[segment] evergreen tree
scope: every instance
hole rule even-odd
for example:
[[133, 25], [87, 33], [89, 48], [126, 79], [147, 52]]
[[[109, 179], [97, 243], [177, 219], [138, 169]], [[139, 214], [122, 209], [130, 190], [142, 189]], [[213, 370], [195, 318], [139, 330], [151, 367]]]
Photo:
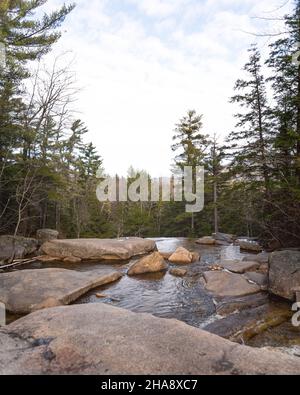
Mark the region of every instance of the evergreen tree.
[[91, 177], [96, 177], [97, 172], [100, 167], [101, 167], [102, 163], [101, 157], [98, 154], [96, 148], [93, 144], [94, 143], [89, 143], [80, 148], [79, 167], [80, 172], [82, 180], [87, 180]]
[[180, 120], [179, 124], [176, 125], [175, 134], [173, 137], [174, 144], [172, 146], [172, 150], [175, 152], [179, 152], [175, 158], [175, 164], [183, 170], [184, 166], [190, 166], [194, 168], [197, 166], [202, 166], [205, 162], [205, 158], [207, 154], [207, 148], [209, 144], [208, 136], [201, 133], [201, 130], [203, 126], [202, 121], [202, 115], [198, 116], [194, 110], [188, 111], [187, 115]]
[[[202, 116], [197, 115], [195, 110], [190, 110], [185, 117], [182, 118], [175, 128], [175, 134], [173, 138], [174, 143], [171, 148], [175, 152], [179, 152], [175, 158], [175, 166], [180, 168], [183, 172], [184, 166], [189, 166], [193, 168], [194, 179], [195, 177], [196, 166], [204, 166], [209, 144], [208, 136], [201, 133], [202, 126]], [[191, 233], [195, 233], [195, 217], [193, 212], [191, 218]]]
[[19, 74], [19, 78], [23, 78], [29, 74], [24, 67], [28, 60], [36, 60], [50, 51], [53, 44], [58, 41], [61, 36], [60, 32], [55, 30], [61, 25], [65, 18], [74, 8], [74, 4], [68, 6], [64, 5], [59, 10], [55, 11], [49, 15], [45, 14], [40, 19], [32, 17], [36, 11], [48, 1], [46, 0], [2, 0], [0, 7], [0, 17], [1, 23], [0, 36], [0, 40], [4, 45], [6, 49], [6, 56], [8, 67], [14, 67]]
[[273, 73], [270, 79], [274, 95], [274, 105], [272, 111], [273, 128], [275, 135], [273, 151], [274, 174], [271, 208], [266, 225], [267, 235], [285, 245], [297, 245], [300, 240], [300, 146], [300, 65], [295, 56], [300, 52], [300, 1], [296, 0], [294, 12], [285, 18], [286, 33], [271, 45], [271, 52], [267, 62]]
[[236, 82], [235, 89], [238, 93], [231, 99], [231, 103], [238, 103], [244, 111], [235, 115], [238, 120], [235, 130], [229, 135], [228, 140], [232, 145], [234, 152], [234, 165], [238, 174], [247, 179], [252, 181], [258, 189], [262, 184], [267, 196], [270, 190], [271, 164], [272, 163], [270, 154], [273, 135], [270, 122], [270, 110], [267, 101], [265, 81], [261, 71], [261, 60], [260, 55], [256, 47], [250, 49], [250, 61], [245, 65], [244, 70], [249, 75], [249, 79], [245, 80], [240, 79]]
[[260, 237], [265, 229], [271, 209], [270, 203], [272, 199], [272, 195], [274, 164], [274, 149], [273, 144], [275, 135], [272, 123], [270, 106], [268, 104], [266, 89], [266, 82], [262, 73], [261, 58], [259, 51], [258, 51], [255, 45], [249, 49], [250, 55], [249, 62], [245, 65], [244, 70], [248, 78], [246, 79], [240, 79], [236, 82], [235, 89], [237, 93], [230, 102], [239, 104], [242, 111], [235, 115], [238, 120], [235, 130], [231, 132], [227, 140], [231, 144], [228, 148], [228, 154], [232, 159], [230, 170], [232, 179], [231, 184], [232, 190], [235, 195], [238, 189], [241, 195], [246, 196], [248, 201], [248, 207], [254, 208], [256, 214], [254, 218], [249, 219], [249, 212], [254, 210], [246, 209], [241, 205], [240, 213], [244, 217], [244, 221], [248, 223], [255, 221], [260, 225]]

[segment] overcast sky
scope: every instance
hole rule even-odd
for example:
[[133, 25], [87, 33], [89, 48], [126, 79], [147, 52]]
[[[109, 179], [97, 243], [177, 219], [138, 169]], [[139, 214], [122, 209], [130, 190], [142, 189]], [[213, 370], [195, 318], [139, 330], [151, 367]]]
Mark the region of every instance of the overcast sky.
[[[233, 114], [236, 108], [228, 102], [236, 79], [242, 75], [241, 70], [248, 56], [247, 49], [252, 42], [257, 42], [264, 53], [268, 50], [269, 38], [259, 39], [245, 32], [259, 33], [276, 31], [280, 28], [277, 23], [255, 18], [281, 16], [291, 8], [292, 0], [283, 7], [285, 0], [93, 0], [77, 0], [77, 6], [63, 26], [64, 34], [51, 55], [71, 50], [75, 60], [73, 67], [76, 72], [77, 83], [82, 89], [78, 96], [77, 106], [81, 112], [80, 116], [89, 128], [88, 139], [95, 144], [104, 160], [105, 169], [111, 173], [125, 174], [129, 166], [149, 171], [153, 176], [168, 175], [173, 154], [170, 148], [174, 126], [189, 108], [204, 115], [204, 132], [210, 134], [216, 133], [222, 139], [234, 126]], [[47, 8], [52, 9], [63, 4], [64, 0], [48, 0]]]

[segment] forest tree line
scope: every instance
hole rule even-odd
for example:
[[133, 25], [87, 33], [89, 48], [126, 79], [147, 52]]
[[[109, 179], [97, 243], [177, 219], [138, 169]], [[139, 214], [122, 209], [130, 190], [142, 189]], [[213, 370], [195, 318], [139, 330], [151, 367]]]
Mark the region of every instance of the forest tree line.
[[[53, 13], [39, 18], [33, 13], [48, 0], [5, 0], [0, 2], [0, 43], [5, 49], [5, 63], [0, 61], [0, 233], [31, 236], [40, 228], [55, 228], [65, 237], [105, 237], [136, 236], [151, 237], [192, 236], [199, 237], [217, 231], [252, 237], [280, 246], [299, 246], [300, 240], [300, 62], [295, 61], [295, 54], [300, 44], [300, 1], [296, 0], [294, 13], [285, 17], [285, 32], [274, 39], [270, 47], [268, 59], [264, 62], [257, 47], [253, 45], [249, 50], [249, 60], [244, 67], [246, 78], [236, 81], [234, 97], [230, 100], [239, 105], [240, 111], [236, 114], [237, 124], [222, 145], [216, 135], [208, 136], [203, 132], [202, 115], [191, 110], [176, 124], [173, 141], [174, 161], [169, 167], [205, 166], [205, 206], [202, 212], [191, 215], [185, 211], [185, 202], [98, 202], [96, 195], [98, 169], [102, 167], [102, 159], [95, 146], [86, 142], [87, 128], [73, 110], [73, 103], [76, 92], [73, 73], [68, 65], [61, 66], [59, 57], [50, 69], [43, 66], [42, 60], [60, 38], [59, 28], [75, 5], [65, 6]], [[138, 172], [131, 169], [127, 175], [132, 180]], [[264, 74], [264, 67], [268, 68], [268, 78]]]

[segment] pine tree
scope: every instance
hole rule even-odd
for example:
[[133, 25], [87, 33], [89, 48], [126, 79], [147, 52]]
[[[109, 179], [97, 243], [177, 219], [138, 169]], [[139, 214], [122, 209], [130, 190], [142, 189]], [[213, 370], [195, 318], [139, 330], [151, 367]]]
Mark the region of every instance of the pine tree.
[[203, 126], [202, 121], [202, 115], [198, 116], [194, 110], [190, 110], [187, 115], [180, 120], [179, 124], [176, 125], [175, 134], [173, 137], [174, 144], [172, 145], [172, 149], [174, 152], [181, 151], [175, 158], [175, 164], [183, 170], [184, 166], [189, 166], [194, 167], [203, 165], [205, 157], [207, 153], [206, 151], [209, 144], [208, 140], [208, 136], [202, 134], [201, 130]]
[[0, 17], [1, 23], [0, 36], [0, 40], [4, 45], [6, 49], [6, 58], [9, 67], [15, 67], [19, 73], [19, 77], [23, 78], [28, 74], [23, 67], [28, 60], [36, 60], [50, 51], [53, 44], [58, 41], [61, 36], [60, 32], [56, 30], [61, 25], [65, 18], [74, 8], [74, 3], [68, 6], [64, 5], [58, 10], [49, 15], [44, 14], [42, 18], [37, 19], [32, 17], [36, 11], [48, 1], [46, 0], [2, 0], [0, 7]]
[[285, 18], [286, 33], [270, 46], [271, 52], [267, 62], [273, 74], [269, 81], [271, 82], [274, 94], [274, 105], [272, 111], [272, 120], [275, 137], [274, 142], [273, 157], [274, 167], [273, 186], [270, 212], [266, 226], [268, 234], [283, 245], [298, 245], [300, 240], [300, 215], [300, 97], [300, 65], [295, 56], [300, 52], [300, 1], [296, 0], [294, 12]]
[[[179, 152], [175, 158], [175, 166], [180, 168], [182, 172], [185, 166], [189, 166], [193, 168], [193, 172], [195, 177], [196, 166], [204, 166], [209, 144], [208, 136], [201, 133], [201, 130], [203, 126], [202, 121], [202, 116], [197, 115], [195, 110], [190, 110], [185, 117], [182, 118], [175, 128], [175, 134], [173, 138], [174, 143], [171, 148], [175, 152]], [[191, 218], [191, 233], [195, 233], [195, 217], [193, 212]]]
[[227, 141], [233, 145], [230, 147], [234, 149], [234, 160], [233, 164], [238, 174], [252, 182], [257, 189], [263, 186], [267, 197], [270, 191], [271, 165], [271, 146], [273, 136], [270, 121], [270, 111], [267, 100], [265, 81], [261, 71], [261, 57], [256, 47], [249, 49], [250, 55], [250, 61], [244, 66], [244, 71], [249, 75], [249, 79], [245, 80], [240, 79], [236, 82], [235, 89], [238, 93], [231, 99], [231, 103], [238, 103], [244, 111], [235, 115], [238, 120], [235, 131], [231, 132]]
[[280, 173], [288, 182], [299, 173], [297, 158], [300, 158], [300, 67], [293, 60], [297, 49], [300, 49], [300, 1], [297, 1], [294, 14], [285, 18], [286, 28], [288, 34], [276, 41], [270, 45], [271, 53], [266, 63], [273, 70], [273, 75], [269, 80], [272, 84], [274, 94], [275, 104], [273, 111], [273, 126], [276, 132], [275, 146], [276, 150], [276, 166], [279, 177]]
[[100, 156], [98, 154], [96, 148], [93, 144], [94, 143], [89, 143], [80, 148], [79, 167], [80, 175], [83, 180], [87, 180], [91, 177], [95, 177], [99, 168], [100, 168], [102, 164], [102, 160]]

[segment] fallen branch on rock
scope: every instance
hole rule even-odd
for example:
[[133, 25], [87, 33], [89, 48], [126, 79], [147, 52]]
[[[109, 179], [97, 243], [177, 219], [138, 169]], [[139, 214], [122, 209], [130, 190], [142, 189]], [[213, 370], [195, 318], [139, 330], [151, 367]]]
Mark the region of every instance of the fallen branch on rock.
[[22, 265], [23, 265], [36, 262], [37, 260], [38, 262], [38, 257], [34, 257], [36, 258], [26, 259], [19, 259], [15, 260], [11, 263], [6, 265], [0, 265], [0, 270], [3, 270], [8, 269]]

